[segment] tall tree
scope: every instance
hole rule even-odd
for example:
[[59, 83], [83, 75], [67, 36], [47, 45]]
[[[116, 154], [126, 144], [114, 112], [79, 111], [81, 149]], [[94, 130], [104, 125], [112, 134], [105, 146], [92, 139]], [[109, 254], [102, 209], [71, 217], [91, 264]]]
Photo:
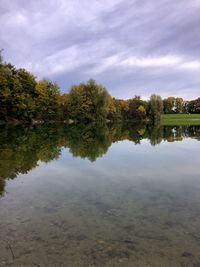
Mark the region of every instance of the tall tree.
[[153, 94], [154, 95], [151, 95], [149, 103], [150, 113], [151, 120], [155, 123], [154, 124], [158, 123], [160, 120], [161, 115], [163, 112], [163, 102], [161, 96]]
[[90, 80], [86, 83], [81, 83], [80, 85], [76, 85], [72, 87], [69, 93], [68, 109], [70, 118], [77, 121], [102, 121], [106, 119], [108, 115], [111, 98], [106, 89], [100, 85], [98, 85], [94, 80]]
[[184, 102], [183, 98], [178, 97], [174, 100], [176, 101], [175, 107], [176, 105], [175, 112], [178, 113], [182, 113], [183, 111], [184, 106]]

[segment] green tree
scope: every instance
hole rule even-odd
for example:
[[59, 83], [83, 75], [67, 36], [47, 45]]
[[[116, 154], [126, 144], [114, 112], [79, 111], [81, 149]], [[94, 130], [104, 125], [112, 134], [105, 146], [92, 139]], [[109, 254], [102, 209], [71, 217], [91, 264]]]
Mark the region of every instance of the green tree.
[[86, 84], [84, 83], [79, 84], [72, 87], [69, 93], [68, 109], [70, 118], [76, 121], [102, 121], [106, 120], [107, 117], [109, 112], [109, 106], [111, 98], [106, 89], [100, 85], [99, 85], [93, 80], [89, 80]]
[[159, 123], [161, 116], [161, 115], [163, 112], [163, 103], [162, 98], [158, 95], [152, 94], [154, 95], [151, 95], [149, 103], [150, 113], [150, 117], [154, 124], [155, 124]]
[[182, 113], [184, 108], [184, 100], [182, 98], [178, 97], [174, 100], [176, 101], [175, 104], [176, 102], [175, 107], [175, 112], [178, 113]]

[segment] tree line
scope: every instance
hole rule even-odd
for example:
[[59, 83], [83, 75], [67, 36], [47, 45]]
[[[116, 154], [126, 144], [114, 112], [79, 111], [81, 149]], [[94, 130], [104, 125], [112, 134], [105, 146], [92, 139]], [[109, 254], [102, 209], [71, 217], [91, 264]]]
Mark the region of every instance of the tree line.
[[9, 63], [4, 63], [0, 52], [0, 123], [15, 122], [31, 123], [60, 121], [69, 122], [81, 122], [106, 121], [145, 121], [150, 120], [154, 122], [159, 121], [161, 113], [200, 113], [200, 98], [190, 101], [185, 101], [181, 98], [169, 97], [163, 100], [159, 95], [152, 95], [148, 101], [142, 100], [139, 95], [127, 100], [113, 98], [108, 92], [104, 86], [98, 84], [93, 80], [73, 86], [68, 93], [61, 93], [59, 85], [46, 79], [37, 81], [35, 76], [26, 70], [21, 68], [17, 68]]

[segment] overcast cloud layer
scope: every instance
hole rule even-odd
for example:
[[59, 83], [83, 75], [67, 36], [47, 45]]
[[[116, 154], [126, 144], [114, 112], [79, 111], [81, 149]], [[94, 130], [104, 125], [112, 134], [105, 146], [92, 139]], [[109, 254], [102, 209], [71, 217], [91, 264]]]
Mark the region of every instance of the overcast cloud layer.
[[170, 95], [179, 96], [190, 99], [200, 96], [200, 0], [100, 0], [9, 0], [0, 0], [0, 48], [4, 48], [4, 59], [19, 67], [23, 67], [34, 73], [39, 79], [45, 77], [57, 82], [61, 87], [63, 91], [67, 91], [71, 85], [93, 78], [105, 86], [114, 97], [129, 98], [138, 95], [146, 98], [155, 93], [165, 97]]

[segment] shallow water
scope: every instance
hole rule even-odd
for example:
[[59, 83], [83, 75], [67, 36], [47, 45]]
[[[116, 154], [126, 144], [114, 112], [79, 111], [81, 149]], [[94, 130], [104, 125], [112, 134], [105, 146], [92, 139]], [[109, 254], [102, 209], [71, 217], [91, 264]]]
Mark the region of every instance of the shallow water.
[[152, 267], [191, 266], [200, 267], [200, 164], [200, 127], [159, 127], [155, 128], [139, 125], [130, 127], [122, 126], [111, 126], [95, 127], [90, 125], [82, 127], [74, 126], [66, 127], [40, 126], [27, 129], [2, 129], [0, 136], [0, 251], [0, 266], [48, 266], [93, 267], [97, 266]]

